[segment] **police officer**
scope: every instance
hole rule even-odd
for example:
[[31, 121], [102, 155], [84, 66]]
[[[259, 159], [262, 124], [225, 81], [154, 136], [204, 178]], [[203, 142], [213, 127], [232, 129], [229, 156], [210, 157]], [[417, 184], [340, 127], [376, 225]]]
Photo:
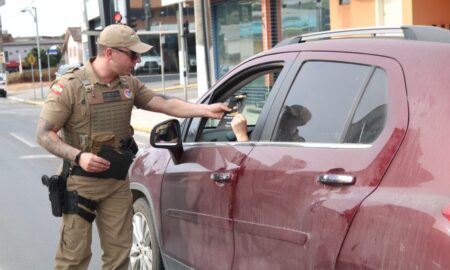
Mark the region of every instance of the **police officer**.
[[[129, 264], [129, 255], [132, 242], [132, 196], [126, 175], [111, 174], [114, 168], [127, 172], [128, 168], [124, 163], [111, 160], [102, 155], [102, 149], [106, 146], [119, 156], [123, 153], [123, 142], [132, 139], [130, 124], [131, 112], [133, 107], [164, 113], [177, 117], [203, 117], [220, 118], [228, 108], [225, 104], [220, 103], [205, 105], [189, 103], [178, 99], [156, 94], [134, 77], [130, 75], [136, 63], [140, 63], [140, 55], [153, 47], [141, 42], [134, 30], [125, 25], [115, 24], [106, 27], [100, 34], [98, 41], [98, 56], [91, 58], [81, 69], [73, 69], [53, 83], [39, 118], [37, 130], [37, 139], [40, 145], [53, 154], [69, 162], [71, 169], [67, 181], [67, 190], [80, 197], [75, 200], [77, 211], [63, 214], [60, 239], [55, 260], [55, 269], [87, 269], [92, 254], [91, 249], [92, 220], [95, 219], [103, 252], [103, 269], [127, 269]], [[80, 205], [81, 197], [95, 204], [93, 208]]]

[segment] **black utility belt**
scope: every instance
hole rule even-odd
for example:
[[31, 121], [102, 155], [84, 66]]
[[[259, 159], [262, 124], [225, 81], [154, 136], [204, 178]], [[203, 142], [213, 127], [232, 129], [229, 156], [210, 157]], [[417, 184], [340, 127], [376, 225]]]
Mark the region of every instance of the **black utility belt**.
[[107, 170], [102, 172], [96, 173], [87, 172], [79, 166], [72, 167], [70, 174], [74, 175], [98, 178], [113, 178], [119, 180], [125, 180], [128, 173], [128, 170], [132, 162], [135, 154], [130, 151], [125, 151], [122, 153], [115, 151], [112, 147], [103, 145], [98, 155], [99, 156], [109, 161], [110, 163], [110, 168]]
[[72, 169], [70, 174], [72, 175], [88, 177], [99, 178], [105, 179], [109, 178], [113, 178], [117, 180], [125, 180], [129, 169], [123, 170], [123, 168], [120, 172], [116, 172], [119, 170], [113, 170], [115, 169], [111, 168], [105, 171], [98, 173], [94, 173], [88, 172], [84, 170], [79, 166], [74, 166]]

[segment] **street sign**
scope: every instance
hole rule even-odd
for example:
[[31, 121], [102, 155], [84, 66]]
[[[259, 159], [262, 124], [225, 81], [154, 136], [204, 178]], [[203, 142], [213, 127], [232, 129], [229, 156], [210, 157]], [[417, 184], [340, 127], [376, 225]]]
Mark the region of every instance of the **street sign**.
[[27, 59], [30, 64], [33, 65], [36, 63], [36, 57], [32, 54], [30, 54]]
[[47, 54], [50, 55], [57, 55], [58, 51], [57, 49], [47, 49]]

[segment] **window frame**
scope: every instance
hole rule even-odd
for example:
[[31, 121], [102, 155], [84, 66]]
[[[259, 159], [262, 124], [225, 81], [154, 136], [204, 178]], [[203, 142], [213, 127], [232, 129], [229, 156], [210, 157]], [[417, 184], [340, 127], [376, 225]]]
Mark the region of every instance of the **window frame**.
[[[306, 52], [301, 52], [292, 67], [292, 71], [290, 75], [292, 79], [282, 86], [282, 92], [279, 93], [279, 97], [272, 106], [272, 112], [266, 122], [267, 127], [261, 135], [260, 141], [265, 141], [272, 145], [284, 145], [326, 148], [369, 148], [387, 141], [394, 131], [396, 123], [407, 121], [407, 111], [406, 88], [404, 76], [401, 67], [397, 61], [391, 58], [366, 54], [346, 52], [331, 52], [310, 51]], [[275, 128], [287, 96], [293, 85], [295, 79], [300, 71], [303, 64], [310, 61], [323, 61], [344, 62], [344, 63], [365, 65], [383, 69], [386, 74], [388, 87], [387, 94], [387, 103], [391, 105], [388, 110], [384, 129], [376, 140], [371, 144], [335, 143], [290, 142], [280, 142], [274, 141], [276, 133]]]
[[[247, 84], [252, 81], [247, 79], [251, 77], [254, 79], [253, 75], [260, 74], [265, 71], [281, 68], [279, 75], [273, 86], [269, 95], [267, 98], [252, 132], [251, 141], [258, 141], [264, 126], [265, 119], [269, 113], [268, 111], [274, 101], [280, 90], [279, 90], [284, 80], [285, 81], [290, 69], [299, 52], [286, 52], [266, 55], [252, 58], [244, 62], [223, 76], [221, 80], [216, 83], [203, 97], [199, 99], [198, 103], [205, 104], [209, 104], [217, 102], [222, 102], [226, 100], [225, 96], [228, 97], [233, 93]], [[229, 143], [231, 142], [199, 142], [198, 140], [208, 118], [196, 118], [190, 118], [185, 120], [182, 125], [183, 143]], [[188, 136], [191, 131], [195, 129], [195, 135]], [[193, 136], [195, 139], [191, 140]]]

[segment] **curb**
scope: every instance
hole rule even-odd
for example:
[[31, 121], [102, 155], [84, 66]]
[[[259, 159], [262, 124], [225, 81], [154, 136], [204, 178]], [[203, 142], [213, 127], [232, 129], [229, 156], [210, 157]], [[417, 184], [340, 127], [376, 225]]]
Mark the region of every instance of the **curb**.
[[20, 102], [42, 107], [44, 103], [44, 101], [32, 100], [25, 99], [14, 97], [12, 97], [8, 96], [7, 98], [12, 100]]
[[[160, 88], [153, 89], [149, 88], [153, 91], [156, 92], [163, 92], [179, 90], [184, 88], [184, 86], [182, 85], [174, 85], [176, 86], [166, 87], [164, 88], [166, 89]], [[187, 89], [194, 88], [195, 88], [199, 85], [195, 84], [190, 84], [186, 86]]]

